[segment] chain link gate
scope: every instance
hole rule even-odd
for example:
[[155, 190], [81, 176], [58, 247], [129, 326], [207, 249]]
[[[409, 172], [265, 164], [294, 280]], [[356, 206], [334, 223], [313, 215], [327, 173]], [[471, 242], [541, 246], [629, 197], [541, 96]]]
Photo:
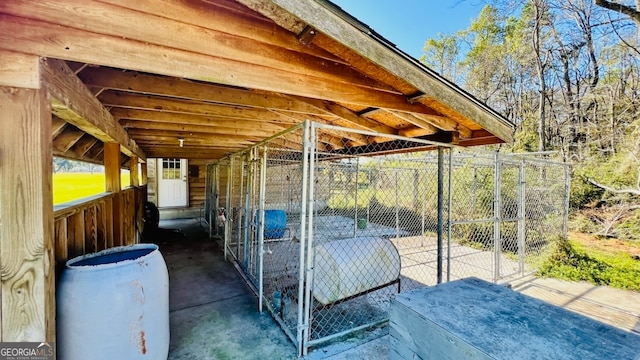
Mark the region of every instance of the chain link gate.
[[[224, 250], [236, 264], [260, 299], [260, 308], [266, 307], [303, 354], [311, 347], [340, 336], [387, 321], [390, 298], [396, 293], [472, 275], [496, 282], [532, 271], [552, 236], [565, 234], [568, 205], [568, 167], [562, 164], [529, 159], [518, 155], [491, 154], [441, 148], [437, 153], [398, 153], [396, 149], [435, 148], [440, 144], [307, 122], [246, 150], [219, 161], [209, 168], [208, 175], [214, 179], [207, 201], [225, 208], [226, 220], [218, 234], [224, 234]], [[350, 139], [354, 143], [348, 147], [331, 142], [331, 133]]]

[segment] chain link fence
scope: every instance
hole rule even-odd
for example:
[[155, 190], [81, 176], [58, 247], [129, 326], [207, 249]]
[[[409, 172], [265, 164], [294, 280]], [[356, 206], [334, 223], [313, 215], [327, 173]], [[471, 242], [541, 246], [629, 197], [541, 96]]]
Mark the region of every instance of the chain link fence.
[[[222, 239], [225, 251], [236, 263], [260, 299], [260, 309], [265, 305], [303, 355], [310, 347], [357, 330], [383, 323], [387, 320], [390, 300], [394, 294], [455, 279], [473, 276], [496, 282], [531, 273], [553, 237], [565, 235], [568, 200], [569, 169], [566, 165], [519, 155], [475, 152], [451, 148], [425, 141], [352, 130], [314, 123], [305, 123], [258, 145], [208, 166], [209, 222], [213, 221], [212, 211], [223, 215], [211, 229]], [[336, 141], [334, 135], [351, 140], [349, 147]], [[439, 151], [419, 152], [414, 150], [435, 149]]]

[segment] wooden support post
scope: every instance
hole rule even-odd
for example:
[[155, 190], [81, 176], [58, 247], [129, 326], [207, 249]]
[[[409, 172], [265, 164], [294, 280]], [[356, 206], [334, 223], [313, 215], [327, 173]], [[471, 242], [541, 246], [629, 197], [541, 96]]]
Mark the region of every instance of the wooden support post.
[[[45, 91], [40, 89], [40, 62], [37, 56], [17, 54], [7, 57], [0, 54], [0, 144], [0, 232], [0, 275], [1, 281], [0, 342], [30, 341], [34, 342], [55, 341], [55, 286], [54, 235], [52, 185], [52, 165], [51, 118], [50, 101]], [[9, 67], [14, 71], [2, 72]]]
[[105, 177], [105, 191], [110, 192], [118, 192], [121, 190], [120, 169], [121, 160], [120, 145], [116, 143], [104, 143], [104, 155]]
[[147, 159], [147, 161], [141, 165], [141, 192], [143, 208], [142, 212], [143, 210], [144, 212], [144, 204], [148, 199], [148, 169], [149, 159]]
[[139, 186], [139, 182], [138, 177], [139, 177], [138, 166], [138, 157], [136, 156], [131, 156], [130, 161], [130, 185], [135, 187]]
[[141, 165], [141, 185], [147, 185], [148, 183], [148, 168], [147, 163], [148, 165], [148, 161]]
[[120, 145], [116, 143], [104, 143], [104, 155], [105, 177], [105, 190], [108, 192], [112, 192], [115, 194], [113, 198], [112, 205], [111, 221], [113, 225], [113, 240], [107, 242], [115, 246], [123, 245], [122, 239], [123, 239], [121, 216], [122, 212], [121, 189], [120, 167], [121, 161]]

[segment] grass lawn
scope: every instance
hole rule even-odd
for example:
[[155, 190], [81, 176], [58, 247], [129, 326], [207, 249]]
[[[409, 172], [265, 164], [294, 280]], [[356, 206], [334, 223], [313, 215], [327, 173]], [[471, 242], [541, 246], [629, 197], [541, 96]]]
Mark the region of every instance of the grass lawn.
[[[55, 173], [53, 176], [53, 203], [56, 205], [102, 193], [105, 191], [105, 173]], [[129, 185], [129, 173], [124, 171], [121, 175], [121, 183], [123, 188]]]
[[539, 275], [575, 281], [585, 280], [598, 285], [606, 285], [619, 288], [640, 291], [640, 261], [637, 255], [630, 255], [629, 252], [616, 249], [607, 249], [607, 246], [597, 247], [589, 244], [585, 245], [583, 241], [573, 239], [567, 240], [558, 238], [550, 255], [539, 269]]

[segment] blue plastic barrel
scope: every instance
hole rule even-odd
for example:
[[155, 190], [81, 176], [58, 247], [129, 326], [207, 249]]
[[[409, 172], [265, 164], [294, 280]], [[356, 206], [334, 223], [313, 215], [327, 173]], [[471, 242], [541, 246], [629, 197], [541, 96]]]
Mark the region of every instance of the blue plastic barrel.
[[137, 245], [111, 248], [97, 253], [81, 256], [68, 261], [61, 277], [57, 291], [57, 336], [58, 360], [113, 360], [167, 360], [169, 345], [169, 310], [168, 275], [165, 262], [156, 245], [152, 244], [139, 244]]
[[284, 237], [287, 220], [286, 212], [283, 210], [265, 210], [264, 239], [278, 239]]

